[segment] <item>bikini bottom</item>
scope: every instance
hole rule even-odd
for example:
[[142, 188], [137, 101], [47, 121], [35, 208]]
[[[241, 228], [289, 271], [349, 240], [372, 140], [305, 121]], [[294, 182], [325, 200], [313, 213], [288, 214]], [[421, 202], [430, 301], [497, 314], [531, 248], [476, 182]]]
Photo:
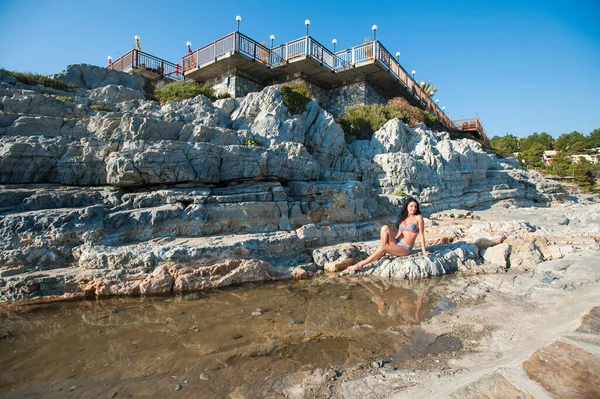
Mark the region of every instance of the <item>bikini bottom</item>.
[[409, 245], [405, 243], [401, 240], [401, 241], [397, 243], [397, 245], [401, 245], [408, 249], [410, 251], [412, 251], [412, 247]]

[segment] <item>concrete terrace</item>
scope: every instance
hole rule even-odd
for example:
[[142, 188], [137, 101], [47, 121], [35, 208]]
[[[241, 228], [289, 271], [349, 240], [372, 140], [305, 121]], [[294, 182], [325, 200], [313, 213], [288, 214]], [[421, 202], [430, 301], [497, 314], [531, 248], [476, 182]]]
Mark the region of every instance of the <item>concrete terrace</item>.
[[[450, 131], [473, 134], [486, 144], [490, 143], [478, 118], [452, 121], [426, 93], [382, 44], [376, 40], [333, 53], [312, 37], [308, 35], [277, 46], [269, 48], [236, 30], [182, 57], [181, 63], [173, 64], [134, 49], [108, 66], [114, 69], [126, 71], [138, 68], [150, 73], [149, 77], [160, 76], [178, 80], [183, 78], [203, 82], [211, 82], [219, 92], [228, 92], [234, 96], [241, 96], [269, 85], [299, 80], [304, 80], [322, 93], [317, 97], [321, 105], [336, 115], [345, 110], [337, 108], [331, 104], [331, 99], [352, 86], [360, 83], [365, 95], [356, 100], [356, 96], [343, 96], [345, 106], [382, 102], [394, 97], [404, 97], [412, 104], [430, 112]], [[231, 79], [243, 80], [248, 84], [231, 86]], [[348, 103], [348, 97], [354, 97], [354, 103]]]

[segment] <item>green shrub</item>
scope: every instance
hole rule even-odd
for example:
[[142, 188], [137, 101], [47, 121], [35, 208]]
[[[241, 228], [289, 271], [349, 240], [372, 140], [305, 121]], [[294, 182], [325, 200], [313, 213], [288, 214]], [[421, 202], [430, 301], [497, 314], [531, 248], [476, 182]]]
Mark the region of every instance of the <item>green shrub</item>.
[[74, 85], [68, 84], [56, 79], [53, 79], [47, 76], [31, 73], [26, 73], [10, 71], [6, 71], [13, 76], [19, 81], [25, 84], [34, 86], [39, 84], [56, 89], [66, 91], [73, 91], [77, 87]]
[[213, 101], [216, 99], [212, 86], [208, 83], [199, 84], [198, 82], [192, 81], [180, 81], [178, 82], [174, 82], [167, 85], [162, 88], [155, 91], [154, 94], [158, 101], [163, 104], [169, 101], [182, 100], [196, 97], [201, 94]]
[[156, 83], [150, 79], [144, 76], [140, 75], [137, 75], [143, 77], [145, 82], [144, 85], [144, 91], [146, 99], [150, 101], [158, 101], [155, 94], [156, 88]]
[[404, 191], [399, 188], [398, 188], [394, 191], [393, 195], [401, 197], [407, 197], [407, 195]]
[[67, 96], [56, 96], [55, 99], [64, 103], [75, 103], [75, 99], [73, 97]]
[[388, 105], [390, 108], [391, 112], [398, 113], [390, 116], [397, 117], [412, 127], [414, 127], [419, 123], [425, 122], [423, 111], [419, 108], [410, 104], [405, 98], [401, 97], [396, 97], [388, 100]]
[[287, 107], [290, 113], [295, 114], [302, 114], [306, 109], [306, 105], [311, 101], [313, 97], [309, 90], [307, 85], [303, 82], [298, 83], [286, 84], [280, 86], [280, 91], [283, 97], [284, 103]]
[[99, 104], [95, 104], [90, 106], [91, 109], [98, 112], [112, 112], [114, 108]]
[[421, 110], [423, 116], [424, 122], [427, 126], [429, 128], [432, 130], [437, 131], [442, 131], [447, 130], [441, 122], [434, 116], [427, 111]]
[[258, 140], [249, 138], [249, 139], [244, 140], [243, 145], [248, 146], [261, 146], [261, 144]]
[[386, 105], [378, 104], [352, 106], [348, 108], [346, 113], [338, 119], [338, 122], [346, 134], [353, 136], [358, 139], [369, 139], [373, 133], [379, 129], [390, 119], [397, 118], [412, 127], [414, 127], [419, 123], [425, 122], [426, 125], [433, 130], [446, 130], [439, 120], [428, 112], [409, 104], [407, 100], [401, 97], [391, 98]]
[[346, 114], [339, 118], [338, 122], [346, 134], [353, 136], [358, 139], [369, 139], [374, 131], [378, 130], [389, 119], [386, 110], [386, 105], [373, 104], [371, 105], [359, 105], [348, 107]]
[[231, 98], [231, 94], [229, 92], [225, 92], [220, 94], [217, 96], [217, 99], [222, 99]]

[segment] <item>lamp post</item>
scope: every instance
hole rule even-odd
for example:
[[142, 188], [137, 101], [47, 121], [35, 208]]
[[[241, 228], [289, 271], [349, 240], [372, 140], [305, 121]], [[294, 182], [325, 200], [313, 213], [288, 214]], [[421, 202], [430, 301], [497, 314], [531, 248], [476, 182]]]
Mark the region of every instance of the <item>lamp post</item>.
[[444, 105], [442, 108], [442, 112], [446, 113], [445, 112], [446, 107]]
[[242, 21], [242, 17], [238, 15], [236, 17], [237, 25], [237, 29], [238, 33], [240, 29], [240, 22]]
[[112, 68], [112, 57], [110, 56], [106, 57], [108, 58], [108, 66]]
[[306, 36], [308, 36], [309, 32], [310, 20], [306, 19], [305, 21], [306, 29]]
[[374, 33], [374, 41], [378, 40], [376, 38], [376, 34], [378, 27], [377, 25], [374, 25], [373, 24], [372, 29]]
[[333, 47], [334, 51], [333, 49], [334, 55], [336, 51], [337, 39], [334, 38], [332, 41]]
[[437, 106], [439, 102], [439, 99], [436, 99], [435, 102]]
[[136, 45], [136, 49], [139, 51], [141, 51], [140, 38], [140, 36], [139, 35], [135, 35], [134, 37]]
[[272, 34], [270, 35], [271, 45], [271, 49], [273, 48], [275, 37], [276, 36]]
[[186, 44], [188, 48], [188, 53], [190, 54], [194, 53], [193, 52], [191, 48], [192, 43], [189, 41], [187, 41]]
[[395, 53], [398, 62], [399, 64], [399, 58], [401, 54], [399, 51], [397, 53], [396, 51], [396, 55]]
[[416, 70], [412, 70], [411, 74], [412, 76], [414, 82], [414, 77], [416, 73]]

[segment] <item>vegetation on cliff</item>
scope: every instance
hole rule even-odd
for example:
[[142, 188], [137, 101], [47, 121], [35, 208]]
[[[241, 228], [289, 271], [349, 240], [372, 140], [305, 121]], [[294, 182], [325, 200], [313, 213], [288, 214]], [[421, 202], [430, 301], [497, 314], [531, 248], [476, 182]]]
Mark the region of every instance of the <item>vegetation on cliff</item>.
[[11, 71], [5, 71], [14, 77], [20, 82], [25, 84], [34, 86], [40, 84], [44, 85], [43, 86], [65, 91], [73, 91], [76, 87], [76, 86], [62, 82], [62, 81], [48, 77], [43, 75], [32, 73], [26, 73]]
[[227, 93], [219, 95], [215, 95], [213, 87], [209, 82], [201, 84], [194, 81], [189, 80], [187, 81], [182, 81], [170, 83], [162, 88], [154, 91], [154, 95], [158, 101], [162, 104], [172, 101], [193, 98], [201, 94], [213, 101], [222, 98], [227, 98], [231, 96]]
[[349, 107], [346, 113], [339, 118], [338, 122], [343, 129], [345, 133], [358, 139], [369, 139], [373, 133], [379, 129], [389, 120], [394, 118], [398, 118], [412, 127], [424, 122], [427, 126], [433, 130], [443, 130], [441, 123], [430, 113], [408, 103], [406, 99], [402, 97], [397, 97], [389, 100], [387, 104], [381, 104], [359, 105]]
[[181, 81], [177, 82], [174, 82], [167, 85], [162, 88], [155, 91], [154, 94], [158, 101], [162, 104], [172, 101], [193, 98], [201, 94], [210, 99], [211, 101], [216, 99], [212, 86], [208, 83], [200, 84], [194, 81]]
[[284, 84], [280, 86], [280, 93], [282, 94], [284, 102], [291, 114], [301, 114], [306, 110], [306, 106], [313, 98], [313, 96], [305, 82], [299, 82], [301, 83]]

